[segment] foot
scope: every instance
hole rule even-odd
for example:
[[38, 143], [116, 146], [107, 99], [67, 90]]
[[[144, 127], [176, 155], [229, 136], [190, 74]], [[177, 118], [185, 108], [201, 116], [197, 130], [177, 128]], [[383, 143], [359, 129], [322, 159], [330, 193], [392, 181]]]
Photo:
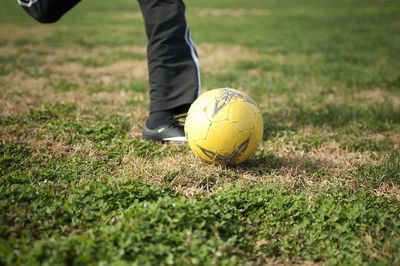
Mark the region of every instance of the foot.
[[183, 142], [181, 143], [187, 142], [183, 127], [175, 122], [176, 121], [171, 121], [170, 123], [163, 125], [159, 126], [155, 129], [151, 129], [147, 127], [147, 123], [145, 123], [142, 133], [142, 135], [143, 139], [156, 141], [177, 142]]

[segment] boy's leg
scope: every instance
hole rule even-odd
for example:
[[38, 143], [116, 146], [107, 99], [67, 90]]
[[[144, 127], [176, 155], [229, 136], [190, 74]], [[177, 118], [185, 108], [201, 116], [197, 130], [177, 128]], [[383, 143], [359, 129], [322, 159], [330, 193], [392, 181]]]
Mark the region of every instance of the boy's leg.
[[44, 23], [50, 23], [58, 21], [63, 15], [77, 4], [81, 0], [18, 0], [18, 2], [23, 8], [27, 13], [39, 22]]
[[[150, 118], [146, 123], [155, 129], [157, 125], [163, 125], [163, 115], [159, 113], [164, 113], [164, 121], [166, 118], [166, 113], [174, 113], [174, 110], [188, 109], [191, 103], [197, 98], [200, 93], [200, 78], [199, 65], [197, 55], [185, 17], [185, 8], [184, 3], [180, 0], [140, 0], [140, 4], [145, 23], [146, 31], [148, 39], [148, 59], [150, 90]], [[155, 116], [157, 121], [152, 121]]]

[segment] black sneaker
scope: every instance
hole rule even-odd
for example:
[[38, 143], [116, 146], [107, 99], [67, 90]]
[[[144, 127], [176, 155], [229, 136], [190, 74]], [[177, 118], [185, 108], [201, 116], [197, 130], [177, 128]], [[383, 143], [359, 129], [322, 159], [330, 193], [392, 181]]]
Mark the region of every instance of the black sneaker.
[[143, 139], [148, 140], [172, 142], [187, 142], [187, 139], [185, 135], [183, 126], [182, 126], [178, 124], [174, 121], [169, 124], [163, 125], [160, 126], [155, 129], [149, 129], [146, 124], [146, 122], [143, 128], [142, 135]]

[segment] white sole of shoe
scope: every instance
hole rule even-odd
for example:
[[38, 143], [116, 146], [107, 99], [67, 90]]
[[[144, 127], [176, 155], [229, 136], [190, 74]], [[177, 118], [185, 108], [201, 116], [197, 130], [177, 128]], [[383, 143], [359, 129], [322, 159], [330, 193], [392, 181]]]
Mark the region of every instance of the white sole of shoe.
[[185, 137], [179, 136], [181, 137], [173, 137], [167, 138], [163, 138], [163, 141], [167, 141], [182, 142], [187, 142], [187, 138]]

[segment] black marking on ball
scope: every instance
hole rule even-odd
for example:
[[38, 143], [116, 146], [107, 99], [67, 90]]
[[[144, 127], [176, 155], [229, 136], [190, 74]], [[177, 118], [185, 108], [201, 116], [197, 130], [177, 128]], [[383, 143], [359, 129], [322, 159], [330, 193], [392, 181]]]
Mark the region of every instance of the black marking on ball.
[[227, 155], [221, 155], [215, 152], [210, 151], [198, 145], [198, 146], [203, 153], [209, 158], [214, 161], [216, 161], [225, 164], [232, 164], [244, 153], [248, 146], [250, 141], [250, 137], [247, 139], [237, 147], [234, 149], [232, 153], [226, 156]]
[[219, 96], [216, 98], [212, 117], [215, 117], [223, 108], [225, 106], [234, 98], [238, 98], [243, 100], [255, 106], [257, 106], [256, 104], [251, 98], [244, 94], [227, 89], [223, 89], [223, 94]]

